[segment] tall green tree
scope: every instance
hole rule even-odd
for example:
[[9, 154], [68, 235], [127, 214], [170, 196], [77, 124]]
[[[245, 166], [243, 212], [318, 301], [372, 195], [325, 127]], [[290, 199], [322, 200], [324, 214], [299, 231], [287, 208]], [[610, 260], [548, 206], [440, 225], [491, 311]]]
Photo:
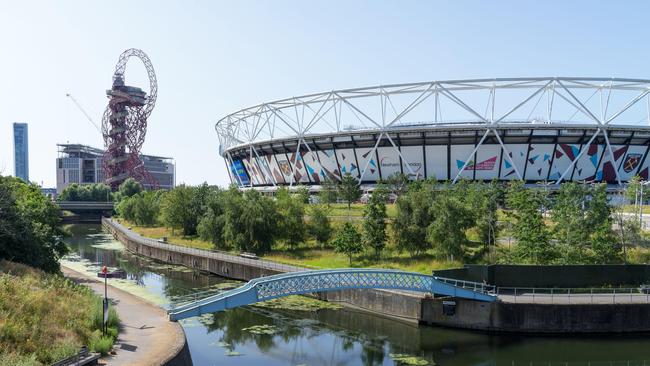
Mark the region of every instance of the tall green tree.
[[606, 184], [598, 184], [592, 186], [590, 191], [591, 197], [586, 214], [586, 223], [587, 227], [591, 228], [590, 235], [590, 244], [595, 263], [603, 264], [608, 263], [620, 263], [622, 259], [621, 246], [616, 237], [613, 227], [612, 210], [607, 198], [606, 188]]
[[477, 229], [480, 240], [484, 245], [485, 250], [489, 252], [491, 247], [496, 246], [496, 242], [500, 229], [498, 222], [498, 205], [500, 192], [501, 188], [499, 183], [493, 181], [489, 183], [474, 182], [469, 185], [461, 196], [457, 192], [454, 196], [461, 202], [465, 202], [467, 206], [471, 211], [473, 217], [471, 225]]
[[353, 224], [348, 221], [344, 223], [341, 229], [337, 233], [332, 242], [336, 252], [343, 253], [348, 256], [350, 266], [352, 262], [353, 255], [363, 251], [363, 244], [361, 235]]
[[80, 184], [74, 183], [67, 186], [57, 198], [58, 201], [97, 201], [102, 202], [113, 201], [113, 194], [108, 186], [102, 183], [90, 184]]
[[517, 181], [511, 184], [507, 193], [507, 204], [512, 209], [509, 213], [510, 218], [514, 221], [513, 230], [513, 235], [517, 242], [515, 251], [518, 258], [525, 263], [540, 264], [548, 264], [556, 258], [556, 251], [550, 244], [550, 236], [549, 231], [543, 219], [540, 209], [544, 203], [542, 194], [538, 191], [525, 188], [523, 182]]
[[132, 178], [128, 178], [118, 186], [118, 194], [121, 199], [133, 196], [143, 191], [143, 186], [139, 182]]
[[327, 209], [322, 206], [318, 205], [312, 205], [310, 212], [310, 219], [308, 228], [309, 232], [320, 246], [323, 247], [328, 243], [332, 235], [333, 230], [331, 224], [328, 214]]
[[304, 210], [305, 205], [304, 200], [304, 194], [290, 194], [286, 188], [282, 187], [276, 191], [276, 199], [278, 212], [280, 216], [279, 224], [280, 228], [279, 232], [281, 237], [292, 250], [299, 244], [305, 241], [307, 232], [307, 226], [304, 220]]
[[555, 198], [555, 202], [552, 209], [551, 219], [554, 223], [554, 228], [553, 233], [562, 252], [562, 258], [567, 263], [589, 263], [588, 253], [590, 232], [591, 228], [587, 225], [588, 196], [589, 190], [587, 186], [573, 182], [566, 182], [561, 185]]
[[386, 188], [380, 185], [372, 193], [369, 200], [364, 209], [363, 234], [364, 243], [374, 251], [376, 260], [379, 260], [382, 252], [386, 245], [387, 240], [386, 225], [386, 220], [387, 216], [385, 203], [387, 198]]
[[242, 251], [262, 254], [271, 250], [278, 233], [278, 214], [276, 204], [271, 198], [262, 195], [254, 189], [241, 194], [234, 186], [224, 195], [224, 239], [226, 244]]
[[26, 183], [18, 178], [0, 176], [0, 259], [18, 262], [52, 273], [59, 272], [59, 258], [67, 253], [67, 248], [62, 239], [65, 234], [61, 227], [58, 209], [54, 203], [42, 194], [38, 186]]
[[343, 176], [341, 181], [338, 187], [338, 196], [347, 203], [349, 213], [351, 208], [351, 204], [356, 201], [361, 197], [361, 193], [358, 182], [352, 175], [348, 173]]
[[225, 211], [224, 204], [224, 192], [218, 189], [212, 190], [206, 199], [206, 210], [204, 215], [200, 219], [197, 229], [198, 235], [204, 240], [209, 241], [214, 244], [215, 248], [220, 249], [227, 249], [223, 236], [224, 232], [225, 219], [224, 215]]
[[188, 236], [196, 234], [196, 227], [198, 224], [198, 218], [194, 204], [194, 198], [196, 191], [196, 187], [189, 186], [182, 184], [167, 192], [164, 196], [161, 207], [161, 213], [163, 221], [167, 226], [173, 229], [181, 229], [184, 235]]
[[469, 208], [453, 196], [442, 194], [437, 196], [431, 209], [436, 213], [435, 218], [427, 228], [427, 239], [439, 253], [446, 255], [452, 261], [463, 257], [463, 246], [468, 241], [465, 233], [472, 225], [474, 221], [473, 215]]
[[319, 197], [320, 203], [325, 204], [329, 208], [332, 203], [336, 203], [338, 195], [338, 190], [337, 183], [328, 177], [327, 177], [322, 180], [321, 184], [321, 190], [319, 193]]
[[430, 209], [435, 195], [434, 191], [430, 185], [419, 182], [413, 182], [409, 187], [406, 193], [397, 198], [396, 205], [397, 213], [392, 225], [396, 247], [401, 251], [407, 250], [413, 256], [424, 252], [431, 247], [426, 239], [427, 233], [427, 227], [433, 222], [435, 213]]

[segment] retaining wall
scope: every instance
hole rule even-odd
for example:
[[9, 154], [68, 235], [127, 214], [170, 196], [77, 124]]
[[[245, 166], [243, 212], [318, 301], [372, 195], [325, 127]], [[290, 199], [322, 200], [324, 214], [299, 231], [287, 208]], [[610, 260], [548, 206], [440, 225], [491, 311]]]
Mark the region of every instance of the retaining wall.
[[[500, 302], [488, 303], [463, 299], [422, 299], [422, 323], [457, 328], [504, 332], [545, 333], [613, 333], [646, 332], [650, 331], [650, 307], [646, 304], [541, 304], [520, 304]], [[443, 309], [443, 301], [453, 301], [455, 305], [454, 315], [446, 315]]]
[[546, 266], [534, 265], [466, 265], [462, 268], [433, 271], [434, 275], [476, 282], [483, 282], [500, 287], [531, 287], [564, 288], [597, 287], [610, 286], [636, 286], [650, 283], [650, 265], [639, 264], [641, 265], [622, 264], [620, 265], [550, 265]]

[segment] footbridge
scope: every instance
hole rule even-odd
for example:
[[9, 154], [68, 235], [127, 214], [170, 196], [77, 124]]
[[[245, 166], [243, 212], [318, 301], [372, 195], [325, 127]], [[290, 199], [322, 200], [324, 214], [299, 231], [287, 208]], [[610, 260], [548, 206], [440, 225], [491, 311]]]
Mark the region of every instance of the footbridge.
[[306, 271], [287, 273], [253, 279], [241, 287], [170, 309], [169, 314], [170, 320], [175, 321], [208, 313], [215, 312], [291, 295], [353, 289], [387, 289], [420, 292], [435, 295], [450, 296], [489, 302], [496, 301], [496, 296], [492, 295], [493, 288], [479, 283], [451, 280], [417, 273], [383, 269], [338, 269], [328, 270]]

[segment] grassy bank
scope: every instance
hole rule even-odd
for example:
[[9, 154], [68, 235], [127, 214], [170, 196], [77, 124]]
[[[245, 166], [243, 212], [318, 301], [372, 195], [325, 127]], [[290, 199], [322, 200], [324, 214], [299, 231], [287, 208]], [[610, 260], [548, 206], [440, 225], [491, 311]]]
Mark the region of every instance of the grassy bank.
[[109, 331], [107, 336], [102, 336], [101, 330], [102, 316], [102, 300], [84, 286], [78, 285], [58, 275], [49, 275], [26, 266], [5, 261], [0, 261], [0, 365], [47, 365], [77, 353], [82, 345], [86, 345], [92, 351], [105, 353], [109, 351], [118, 333], [118, 318], [116, 312], [112, 309], [109, 315]]

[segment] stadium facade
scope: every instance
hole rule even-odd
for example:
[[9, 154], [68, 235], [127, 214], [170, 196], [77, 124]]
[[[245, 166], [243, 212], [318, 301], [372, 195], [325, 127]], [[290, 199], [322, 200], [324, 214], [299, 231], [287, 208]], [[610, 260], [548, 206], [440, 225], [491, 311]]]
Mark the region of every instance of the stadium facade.
[[[56, 160], [57, 182], [56, 194], [61, 194], [64, 189], [72, 183], [85, 184], [101, 183], [105, 181], [103, 170], [102, 159], [104, 155], [104, 150], [80, 144], [57, 144], [58, 150], [58, 157]], [[172, 158], [148, 155], [139, 155], [146, 169], [150, 173], [157, 183], [155, 187], [149, 183], [143, 183], [144, 188], [149, 190], [154, 188], [167, 189], [172, 189], [175, 185], [175, 168]]]
[[262, 104], [235, 112], [219, 120], [215, 126], [220, 142], [220, 154], [225, 160], [231, 182], [243, 188], [271, 189], [283, 185], [319, 185], [326, 179], [337, 180], [349, 173], [363, 184], [372, 185], [395, 174], [403, 174], [413, 180], [431, 178], [443, 181], [474, 180], [523, 180], [529, 183], [545, 182], [555, 184], [565, 181], [605, 182], [614, 187], [621, 187], [636, 174], [648, 180], [650, 160], [647, 156], [650, 139], [650, 80], [633, 79], [541, 77], [439, 81], [339, 90], [290, 98]]

